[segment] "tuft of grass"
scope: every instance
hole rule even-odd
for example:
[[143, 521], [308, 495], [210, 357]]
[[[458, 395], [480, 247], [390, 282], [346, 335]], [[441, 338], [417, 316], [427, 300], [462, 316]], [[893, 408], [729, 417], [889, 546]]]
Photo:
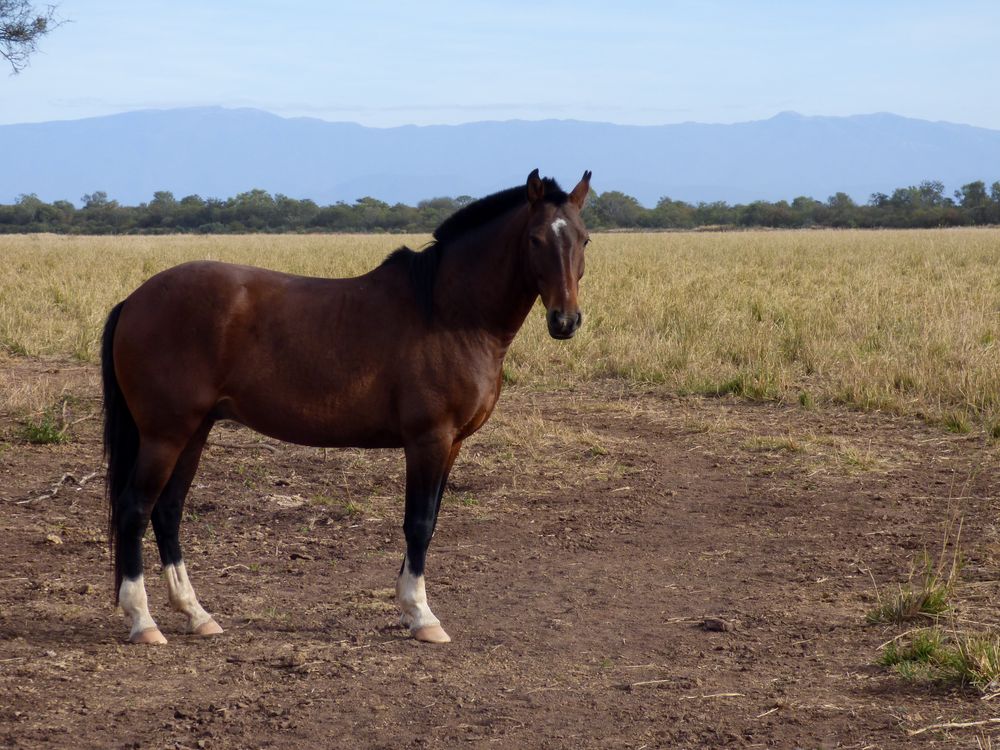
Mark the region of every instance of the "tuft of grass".
[[882, 666], [893, 667], [905, 664], [931, 664], [939, 659], [944, 641], [944, 633], [938, 628], [926, 628], [916, 632], [907, 640], [895, 640], [886, 645], [877, 663]]
[[915, 589], [908, 586], [902, 588], [890, 599], [883, 601], [867, 613], [866, 620], [871, 624], [899, 624], [925, 617], [934, 618], [948, 611], [948, 599], [950, 591], [938, 581], [925, 582], [925, 586]]
[[899, 586], [897, 592], [889, 598], [883, 598], [876, 587], [877, 606], [867, 613], [866, 621], [871, 624], [900, 624], [921, 619], [935, 619], [950, 609], [949, 601], [958, 583], [961, 565], [959, 546], [961, 523], [960, 519], [955, 530], [950, 558], [948, 552], [949, 543], [955, 523], [950, 521], [946, 528], [941, 552], [936, 562], [925, 551], [919, 567], [913, 566], [907, 584]]
[[799, 393], [798, 397], [799, 405], [806, 409], [813, 409], [815, 406], [815, 401], [813, 397], [809, 392], [804, 390]]
[[754, 436], [742, 442], [742, 447], [748, 451], [771, 452], [782, 451], [792, 453], [798, 453], [803, 452], [805, 448], [803, 444], [789, 435], [790, 436]]
[[958, 434], [967, 434], [972, 431], [972, 426], [968, 418], [964, 413], [954, 411], [946, 414], [942, 421], [946, 429], [950, 432]]
[[863, 452], [854, 446], [843, 444], [839, 445], [837, 452], [837, 458], [851, 471], [862, 472], [873, 471], [884, 467], [887, 462], [872, 451], [870, 442], [868, 448]]
[[941, 683], [972, 687], [984, 693], [995, 693], [1000, 687], [1000, 631], [992, 630], [971, 633], [954, 631], [946, 631], [938, 627], [922, 629], [887, 644], [878, 660], [878, 664], [892, 669], [907, 681]]
[[704, 390], [704, 395], [715, 396], [724, 396], [731, 395], [755, 401], [778, 400], [781, 394], [777, 381], [772, 372], [760, 370], [755, 372], [741, 371], [735, 377], [718, 384], [714, 388], [710, 386]]

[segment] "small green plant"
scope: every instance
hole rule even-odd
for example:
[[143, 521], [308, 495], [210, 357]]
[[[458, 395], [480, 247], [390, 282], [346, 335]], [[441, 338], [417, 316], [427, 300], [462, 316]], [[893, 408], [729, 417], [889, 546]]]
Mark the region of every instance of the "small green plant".
[[878, 662], [881, 666], [892, 667], [907, 663], [931, 664], [940, 657], [944, 637], [943, 632], [936, 628], [927, 628], [915, 632], [908, 641], [894, 640], [886, 645]]
[[798, 399], [800, 406], [806, 409], [814, 409], [815, 403], [813, 396], [807, 391], [801, 391], [799, 394]]
[[606, 447], [594, 440], [587, 448], [587, 452], [590, 457], [596, 458], [608, 455], [608, 451]]
[[465, 507], [475, 507], [480, 505], [480, 501], [476, 497], [471, 494], [464, 494], [460, 499], [461, 505]]
[[968, 416], [960, 412], [955, 411], [945, 415], [943, 422], [946, 429], [950, 432], [960, 434], [967, 434], [972, 430]]
[[236, 471], [244, 487], [253, 490], [260, 486], [266, 477], [266, 469], [263, 465], [243, 463], [238, 465]]
[[47, 410], [38, 420], [30, 419], [24, 420], [21, 425], [20, 435], [26, 442], [34, 444], [58, 444], [67, 442], [69, 438], [67, 432], [69, 426], [61, 421], [51, 410]]
[[353, 501], [346, 501], [343, 506], [344, 512], [346, 516], [353, 518], [361, 515], [363, 511], [361, 506]]
[[956, 684], [975, 688], [985, 693], [996, 692], [1000, 685], [1000, 632], [993, 630], [971, 633], [953, 631], [947, 632], [938, 627], [920, 629], [904, 639], [897, 639], [886, 645], [878, 661], [879, 665], [891, 668], [906, 680]]
[[983, 691], [992, 693], [1000, 690], [1000, 632], [993, 630], [984, 632], [959, 634], [954, 640], [963, 682], [973, 685]]
[[997, 418], [988, 428], [989, 436], [994, 440], [1000, 440], [1000, 418]]

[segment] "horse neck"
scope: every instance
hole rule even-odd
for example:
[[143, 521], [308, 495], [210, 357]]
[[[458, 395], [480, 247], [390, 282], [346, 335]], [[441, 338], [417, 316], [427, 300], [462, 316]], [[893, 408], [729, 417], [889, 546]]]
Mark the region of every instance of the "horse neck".
[[526, 274], [524, 252], [527, 212], [526, 207], [499, 218], [452, 242], [443, 255], [435, 290], [435, 308], [449, 328], [480, 329], [494, 337], [505, 351], [524, 322], [538, 295]]

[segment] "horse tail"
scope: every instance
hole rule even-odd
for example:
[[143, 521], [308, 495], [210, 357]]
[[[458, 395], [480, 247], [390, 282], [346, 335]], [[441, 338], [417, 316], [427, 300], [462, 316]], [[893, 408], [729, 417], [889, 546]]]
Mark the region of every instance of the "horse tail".
[[120, 389], [115, 372], [113, 344], [115, 331], [125, 302], [121, 302], [112, 309], [107, 319], [102, 336], [101, 351], [101, 365], [104, 405], [104, 453], [108, 465], [105, 485], [106, 495], [109, 503], [108, 526], [108, 537], [115, 578], [115, 599], [116, 605], [122, 580], [121, 562], [117, 552], [117, 532], [121, 500], [137, 459], [139, 446], [139, 434], [137, 426]]

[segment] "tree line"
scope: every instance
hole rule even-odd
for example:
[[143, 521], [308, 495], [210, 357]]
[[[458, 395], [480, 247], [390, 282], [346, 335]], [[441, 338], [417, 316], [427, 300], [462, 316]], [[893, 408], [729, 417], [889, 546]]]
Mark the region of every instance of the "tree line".
[[[156, 192], [151, 201], [134, 206], [121, 205], [101, 191], [82, 196], [80, 209], [65, 199], [48, 204], [32, 194], [19, 196], [13, 204], [0, 204], [0, 233], [52, 232], [68, 234], [306, 232], [430, 232], [452, 213], [473, 200], [470, 196], [424, 200], [414, 206], [398, 203], [392, 205], [371, 197], [321, 206], [309, 199], [296, 199], [255, 189], [228, 199], [204, 198], [194, 194], [177, 200], [171, 192]], [[839, 192], [824, 201], [802, 196], [789, 201], [761, 201], [731, 205], [725, 202], [688, 203], [664, 197], [653, 208], [646, 208], [633, 197], [617, 191], [592, 194], [583, 215], [591, 229], [670, 229], [763, 227], [784, 228], [830, 227], [845, 228], [920, 228], [1000, 224], [1000, 180], [987, 187], [983, 181], [972, 182], [946, 197], [943, 182], [925, 181], [916, 186], [896, 189], [892, 194], [874, 193], [864, 205]]]

